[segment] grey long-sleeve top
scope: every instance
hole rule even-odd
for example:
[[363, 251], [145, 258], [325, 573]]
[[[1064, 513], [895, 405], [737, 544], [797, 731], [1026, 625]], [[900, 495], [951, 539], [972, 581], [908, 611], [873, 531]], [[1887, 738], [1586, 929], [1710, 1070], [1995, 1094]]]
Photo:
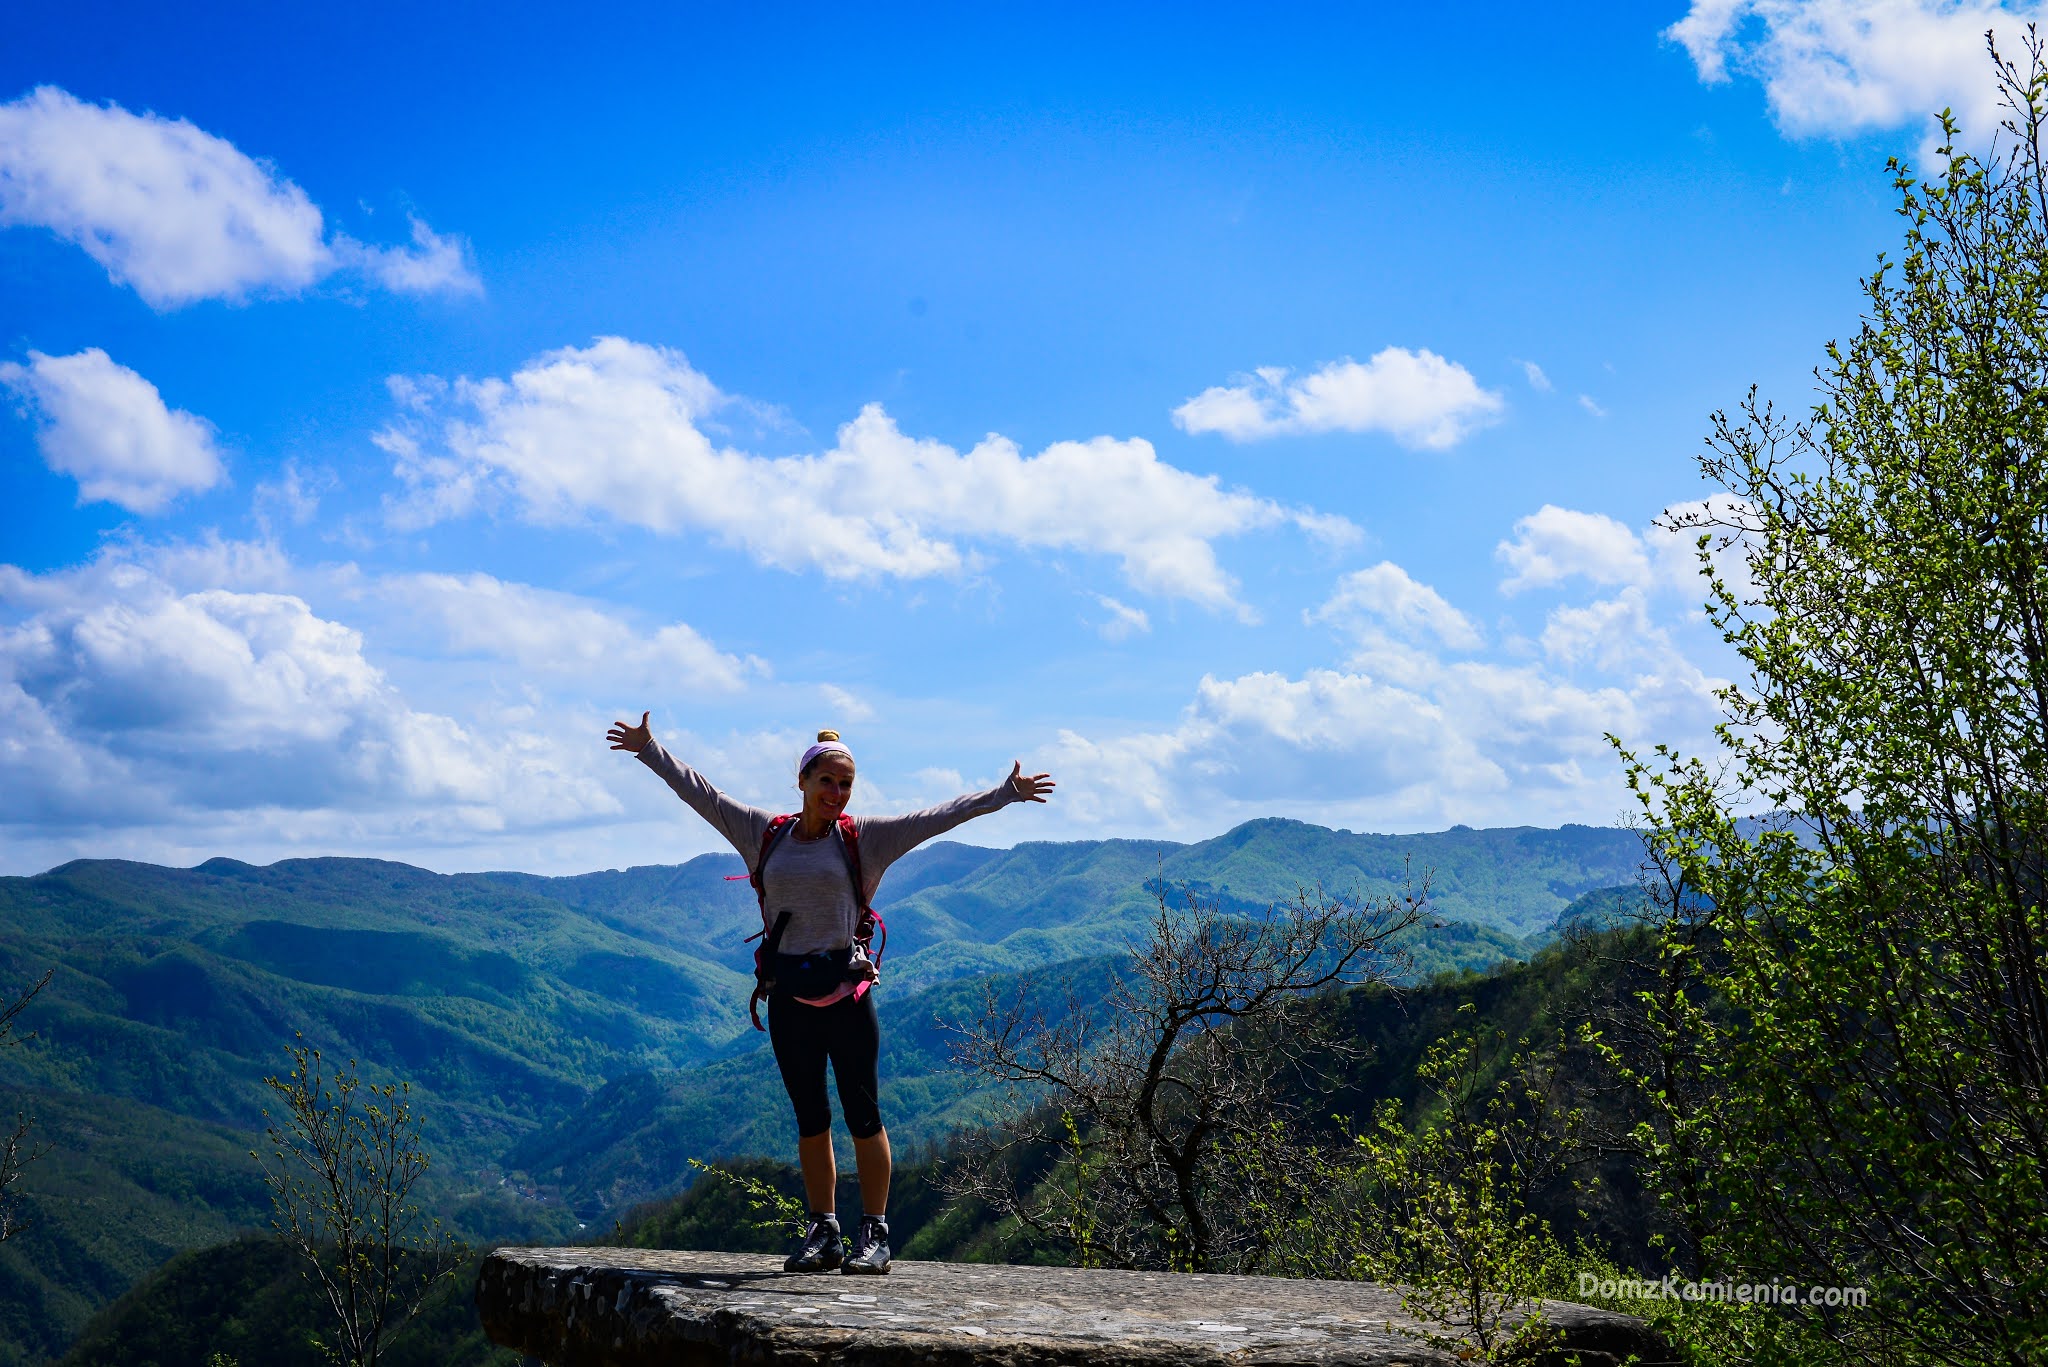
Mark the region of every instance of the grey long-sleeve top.
[[[796, 954], [845, 947], [852, 943], [858, 912], [836, 830], [825, 838], [806, 842], [793, 831], [777, 842], [764, 877], [764, 930], [785, 910], [791, 914], [780, 944], [781, 952]], [[887, 868], [918, 845], [976, 817], [1022, 799], [1007, 780], [985, 793], [964, 795], [927, 810], [896, 816], [858, 816], [854, 818], [867, 899], [871, 902]], [[693, 769], [672, 757], [658, 742], [650, 741], [638, 757], [738, 851], [750, 873], [754, 872], [763, 838], [775, 814], [738, 802], [720, 792]]]

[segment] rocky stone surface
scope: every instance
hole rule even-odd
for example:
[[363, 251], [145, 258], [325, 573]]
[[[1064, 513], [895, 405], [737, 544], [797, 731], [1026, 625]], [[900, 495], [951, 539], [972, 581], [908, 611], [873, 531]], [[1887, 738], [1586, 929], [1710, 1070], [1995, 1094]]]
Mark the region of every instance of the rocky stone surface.
[[[556, 1367], [693, 1367], [698, 1364], [837, 1364], [1032, 1367], [1084, 1363], [1099, 1367], [1194, 1367], [1198, 1364], [1435, 1366], [1460, 1360], [1420, 1338], [1425, 1327], [1402, 1311], [1397, 1291], [1369, 1284], [1243, 1277], [899, 1261], [885, 1277], [785, 1274], [778, 1258], [763, 1255], [585, 1248], [512, 1248], [492, 1253], [481, 1272], [476, 1301], [491, 1339]], [[1632, 1317], [1552, 1301], [1545, 1312], [1584, 1367], [1669, 1359], [1654, 1335]]]

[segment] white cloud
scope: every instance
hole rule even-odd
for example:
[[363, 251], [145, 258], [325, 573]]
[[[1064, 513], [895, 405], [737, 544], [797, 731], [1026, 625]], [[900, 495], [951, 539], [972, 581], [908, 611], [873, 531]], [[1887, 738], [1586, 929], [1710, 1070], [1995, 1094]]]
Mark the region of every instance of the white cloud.
[[1559, 605], [1550, 611], [1541, 640], [1546, 656], [1566, 666], [1589, 664], [1612, 671], [1638, 660], [1661, 662], [1671, 659], [1672, 647], [1668, 633], [1651, 622], [1644, 589], [1631, 586], [1614, 598], [1581, 605]]
[[1709, 560], [1715, 573], [1743, 600], [1756, 594], [1747, 559], [1749, 540], [1744, 530], [1753, 522], [1740, 501], [1727, 493], [1672, 504], [1639, 533], [1612, 517], [1546, 505], [1515, 523], [1513, 539], [1498, 543], [1495, 556], [1510, 572], [1499, 587], [1509, 595], [1581, 578], [1598, 586], [1648, 592], [1674, 592], [1697, 607], [1708, 594], [1701, 572], [1698, 543], [1701, 530], [1711, 530]]
[[1519, 362], [1524, 371], [1527, 381], [1531, 388], [1539, 392], [1551, 392], [1553, 388], [1552, 382], [1540, 366], [1536, 362], [1524, 360]]
[[299, 293], [340, 268], [357, 269], [389, 288], [410, 292], [476, 292], [480, 287], [461, 240], [439, 236], [414, 219], [412, 247], [368, 247], [342, 235], [325, 238], [322, 214], [301, 188], [232, 145], [186, 121], [84, 102], [56, 87], [44, 85], [0, 107], [0, 224], [44, 227], [85, 250], [117, 282], [131, 286], [152, 306], [163, 310], [207, 298], [241, 300], [256, 292]]
[[267, 539], [271, 533], [275, 517], [280, 514], [292, 525], [305, 526], [317, 515], [322, 493], [335, 485], [336, 481], [331, 472], [324, 471], [311, 478], [302, 472], [295, 461], [287, 460], [276, 479], [261, 482], [256, 486], [252, 500], [252, 514]]
[[1413, 580], [1403, 568], [1389, 561], [1349, 574], [1339, 582], [1335, 594], [1307, 618], [1351, 629], [1354, 633], [1386, 627], [1408, 641], [1431, 639], [1452, 649], [1467, 650], [1479, 647], [1482, 638], [1474, 624], [1431, 587]]
[[1096, 599], [1111, 615], [1096, 628], [1103, 639], [1115, 642], [1126, 640], [1135, 634], [1142, 634], [1151, 631], [1149, 617], [1143, 610], [1127, 605], [1112, 597], [1096, 594]]
[[81, 502], [107, 501], [144, 515], [161, 512], [181, 494], [209, 489], [224, 476], [211, 424], [188, 412], [169, 408], [154, 385], [134, 371], [116, 363], [102, 350], [94, 348], [70, 356], [54, 357], [31, 351], [28, 365], [0, 362], [0, 383], [21, 396], [28, 412], [38, 419], [38, 446], [49, 468], [77, 479]]
[[900, 804], [903, 811], [916, 811], [939, 805], [962, 793], [986, 790], [995, 785], [991, 782], [980, 784], [978, 788], [958, 769], [943, 767], [925, 767], [911, 774], [911, 786], [903, 794]]
[[611, 686], [722, 693], [735, 692], [765, 672], [762, 662], [720, 652], [688, 624], [677, 622], [645, 631], [589, 600], [473, 572], [467, 575], [427, 574], [395, 575], [378, 580], [377, 593], [397, 610], [432, 627], [435, 650], [505, 659], [529, 674], [603, 679]]
[[1383, 432], [1409, 448], [1447, 449], [1498, 418], [1505, 407], [1500, 394], [1483, 389], [1465, 368], [1431, 351], [1388, 347], [1363, 364], [1347, 358], [1290, 381], [1285, 368], [1263, 368], [1233, 385], [1212, 387], [1173, 410], [1174, 422], [1191, 434], [1217, 432], [1237, 442], [1290, 434], [1333, 432]]
[[[0, 564], [0, 868], [23, 873], [82, 855], [190, 863], [221, 853], [251, 859], [334, 853], [394, 857], [441, 868], [519, 868], [560, 872], [675, 860], [725, 846], [639, 766], [603, 746], [605, 724], [649, 705], [661, 740], [733, 796], [783, 812], [797, 805], [793, 767], [814, 726], [873, 720], [874, 708], [835, 683], [776, 684], [759, 661], [718, 651], [682, 623], [643, 623], [623, 608], [484, 575], [368, 574], [352, 564], [297, 567], [272, 544], [210, 540], [179, 545], [124, 541], [77, 568], [42, 575]], [[990, 786], [1009, 767], [966, 778], [937, 769], [863, 772], [863, 811], [899, 812]], [[720, 719], [778, 713], [793, 721], [822, 703], [835, 709], [795, 729], [726, 729]], [[948, 712], [943, 703], [921, 722], [921, 735]]]
[[356, 268], [386, 288], [403, 293], [422, 294], [440, 292], [481, 293], [481, 283], [468, 261], [468, 242], [457, 236], [436, 234], [423, 220], [409, 214], [412, 248], [369, 246], [337, 233], [333, 243], [334, 258], [339, 264]]
[[1141, 439], [1058, 442], [1029, 458], [1007, 439], [992, 435], [964, 453], [940, 442], [908, 438], [876, 404], [841, 428], [834, 448], [816, 456], [768, 458], [712, 443], [705, 426], [729, 399], [674, 351], [603, 337], [590, 346], [546, 353], [510, 377], [453, 384], [395, 381], [392, 391], [410, 414], [378, 436], [410, 494], [390, 509], [398, 525], [418, 525], [512, 502], [531, 521], [560, 523], [596, 513], [660, 532], [701, 531], [769, 566], [850, 579], [955, 574], [979, 563], [970, 541], [1115, 555], [1128, 581], [1145, 591], [1245, 613], [1213, 551], [1215, 539], [1291, 522], [1318, 536], [1341, 538], [1356, 533], [1343, 519], [1294, 510], [1169, 466]]
[[1179, 732], [1135, 732], [1099, 740], [1062, 728], [1052, 745], [1032, 763], [1051, 773], [1060, 785], [1057, 814], [1071, 828], [1109, 833], [1143, 829], [1171, 839], [1196, 822], [1204, 828], [1228, 825], [1213, 812], [1192, 811], [1188, 792], [1178, 791], [1174, 777], [1193, 747], [1193, 740]]
[[1227, 777], [1238, 800], [1266, 801], [1315, 794], [1399, 793], [1426, 784], [1450, 788], [1495, 787], [1502, 781], [1497, 767], [1478, 753], [1432, 698], [1362, 673], [1313, 668], [1298, 679], [1267, 671], [1225, 680], [1204, 677], [1197, 690], [1193, 720], [1205, 742], [1193, 766], [1216, 780]]
[[1495, 555], [1513, 572], [1500, 586], [1508, 594], [1551, 585], [1577, 575], [1603, 585], [1641, 585], [1651, 581], [1651, 563], [1643, 544], [1634, 531], [1620, 521], [1606, 515], [1580, 512], [1547, 504], [1514, 525], [1515, 540], [1500, 542]]
[[1694, 0], [1686, 16], [1664, 32], [1688, 51], [1703, 82], [1718, 83], [1737, 73], [1760, 80], [1779, 128], [1794, 136], [1841, 135], [1924, 122], [1946, 106], [1954, 109], [1972, 135], [1987, 138], [1998, 122], [1997, 93], [1984, 47], [1985, 31], [1996, 30], [2002, 51], [2015, 52], [2027, 24], [2042, 18], [2042, 6], [1992, 3], [1987, 0]]
[[1179, 726], [1103, 738], [1062, 731], [1044, 760], [1059, 778], [1068, 822], [1097, 828], [1207, 834], [1253, 816], [1283, 814], [1331, 826], [1426, 829], [1458, 822], [1550, 825], [1567, 821], [1612, 822], [1627, 803], [1607, 734], [1703, 741], [1714, 721], [1713, 681], [1681, 661], [1676, 669], [1586, 686], [1535, 665], [1428, 660], [1398, 681], [1363, 668], [1307, 670], [1298, 677], [1270, 671], [1202, 680]]
[[1577, 396], [1577, 402], [1587, 413], [1596, 418], [1604, 418], [1608, 416], [1608, 411], [1589, 395], [1582, 393]]
[[[686, 728], [665, 733], [659, 713], [650, 721], [655, 735], [671, 753], [692, 766], [725, 793], [773, 812], [785, 812], [800, 807], [802, 800], [797, 787], [797, 761], [815, 733], [772, 729], [710, 737]], [[873, 811], [879, 796], [872, 778], [861, 777], [861, 807]]]
[[845, 689], [831, 684], [820, 685], [819, 692], [838, 720], [860, 722], [872, 720], [876, 714], [874, 708], [864, 700]]
[[1712, 679], [1675, 646], [1667, 628], [1650, 617], [1646, 592], [1630, 587], [1613, 600], [1553, 609], [1544, 636], [1544, 662], [1455, 657], [1483, 644], [1465, 614], [1391, 562], [1345, 577], [1313, 619], [1337, 628], [1351, 658], [1341, 666], [1203, 677], [1176, 726], [1101, 737], [1063, 731], [1042, 758], [1058, 774], [1070, 826], [1202, 835], [1251, 816], [1285, 814], [1331, 826], [1422, 830], [1455, 822], [1537, 824], [1614, 821], [1627, 803], [1607, 733], [1638, 741], [1648, 737], [1706, 749], [1718, 712]]
[[191, 823], [221, 813], [341, 814], [360, 826], [485, 830], [554, 822], [618, 810], [610, 795], [530, 737], [481, 737], [447, 715], [415, 709], [366, 657], [360, 633], [317, 614], [295, 594], [180, 585], [172, 575], [230, 570], [238, 557], [215, 550], [154, 564], [107, 555], [78, 570], [36, 576], [0, 565], [0, 707], [10, 719], [0, 760], [0, 825], [100, 828]]

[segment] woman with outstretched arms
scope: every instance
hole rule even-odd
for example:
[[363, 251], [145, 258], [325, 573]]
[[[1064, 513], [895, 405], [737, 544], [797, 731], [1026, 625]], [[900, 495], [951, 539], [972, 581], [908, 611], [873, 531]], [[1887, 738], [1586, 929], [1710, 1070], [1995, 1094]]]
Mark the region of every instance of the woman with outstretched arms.
[[[768, 984], [768, 1033], [797, 1120], [799, 1155], [811, 1217], [807, 1233], [784, 1267], [799, 1272], [887, 1273], [890, 1265], [886, 1211], [892, 1159], [878, 1104], [879, 1031], [871, 987], [878, 977], [857, 939], [865, 913], [887, 868], [921, 843], [1015, 801], [1044, 802], [1055, 785], [1047, 774], [1024, 775], [1018, 762], [1007, 780], [985, 793], [964, 795], [924, 811], [897, 816], [852, 816], [847, 813], [855, 779], [854, 758], [836, 732], [823, 731], [796, 763], [802, 810], [786, 818], [734, 801], [652, 739], [645, 712], [639, 725], [616, 722], [606, 736], [612, 749], [633, 752], [739, 852], [761, 897], [764, 940], [762, 980]], [[854, 1235], [842, 1239], [836, 1212], [836, 1168], [825, 1079], [828, 1060], [854, 1146], [864, 1213]]]

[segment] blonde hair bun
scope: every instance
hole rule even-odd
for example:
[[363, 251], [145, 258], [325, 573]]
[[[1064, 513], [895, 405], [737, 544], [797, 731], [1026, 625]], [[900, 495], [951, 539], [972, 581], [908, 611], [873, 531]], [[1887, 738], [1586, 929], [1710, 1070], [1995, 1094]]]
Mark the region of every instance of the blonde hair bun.
[[818, 732], [816, 737], [817, 743], [836, 742], [841, 740], [840, 734], [835, 730], [825, 729]]

